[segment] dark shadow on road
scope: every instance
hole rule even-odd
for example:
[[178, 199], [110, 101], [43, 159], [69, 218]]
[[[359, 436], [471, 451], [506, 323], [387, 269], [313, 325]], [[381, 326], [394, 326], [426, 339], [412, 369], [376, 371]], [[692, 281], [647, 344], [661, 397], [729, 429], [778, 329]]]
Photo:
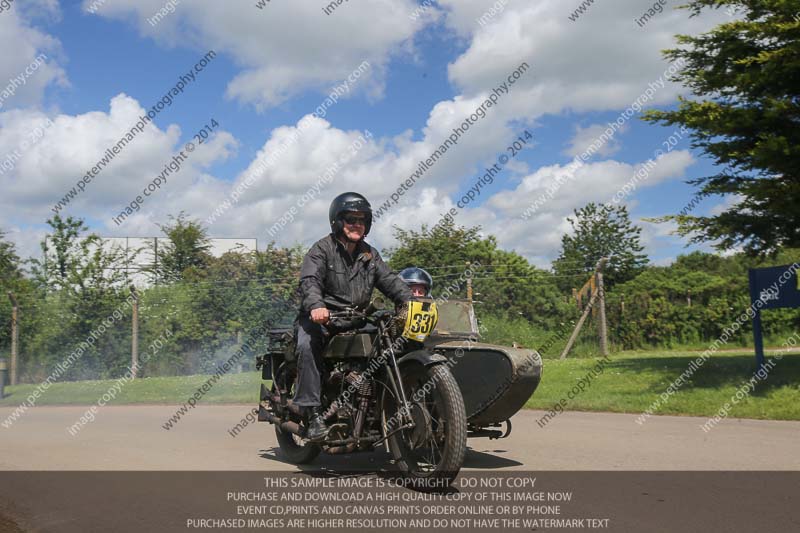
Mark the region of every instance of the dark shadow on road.
[[464, 463], [464, 468], [489, 469], [495, 469], [506, 468], [516, 466], [521, 466], [523, 463], [510, 459], [483, 452], [478, 451], [468, 448]]

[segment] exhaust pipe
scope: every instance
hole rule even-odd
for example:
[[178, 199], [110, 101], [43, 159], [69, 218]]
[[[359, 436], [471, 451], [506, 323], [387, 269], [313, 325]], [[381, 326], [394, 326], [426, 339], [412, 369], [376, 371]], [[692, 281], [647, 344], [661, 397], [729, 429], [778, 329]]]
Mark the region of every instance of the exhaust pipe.
[[[274, 405], [283, 405], [280, 394], [273, 394], [267, 390], [262, 383], [261, 388], [261, 402], [266, 401]], [[290, 413], [288, 414], [293, 415], [302, 420], [303, 416], [303, 411], [301, 407], [292, 403], [292, 400], [287, 400], [285, 408]]]
[[268, 412], [265, 412], [265, 421], [269, 422], [279, 427], [282, 431], [304, 437], [305, 432], [302, 427], [298, 424], [294, 422], [288, 421], [284, 421], [278, 417]]
[[342, 446], [330, 447], [325, 449], [326, 453], [331, 454], [343, 454], [352, 453], [356, 447], [356, 443], [352, 443]]

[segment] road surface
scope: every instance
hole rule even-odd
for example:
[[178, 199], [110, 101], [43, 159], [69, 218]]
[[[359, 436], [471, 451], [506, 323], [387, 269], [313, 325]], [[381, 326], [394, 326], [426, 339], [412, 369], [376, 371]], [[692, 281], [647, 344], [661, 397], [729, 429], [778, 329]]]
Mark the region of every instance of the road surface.
[[[267, 490], [264, 485], [290, 475], [290, 481], [385, 480], [387, 455], [383, 452], [338, 456], [321, 455], [312, 466], [299, 468], [282, 460], [271, 425], [253, 422], [234, 437], [228, 432], [248, 414], [249, 405], [198, 406], [167, 431], [162, 425], [175, 413], [175, 406], [123, 406], [102, 408], [94, 421], [72, 436], [68, 431], [87, 407], [34, 407], [9, 428], [0, 427], [0, 532], [42, 531], [47, 532], [228, 530], [203, 521], [231, 517], [245, 524], [239, 531], [300, 531], [286, 523], [250, 526], [247, 506], [265, 502], [230, 502], [230, 494]], [[727, 419], [706, 434], [699, 427], [706, 419], [683, 417], [653, 417], [641, 426], [635, 423], [637, 415], [565, 412], [541, 428], [537, 423], [542, 411], [523, 411], [515, 416], [512, 435], [504, 440], [470, 439], [464, 470], [456, 482], [501, 476], [521, 476], [522, 480], [538, 479], [537, 490], [564, 492], [575, 496], [554, 515], [540, 515], [554, 506], [528, 507], [527, 518], [588, 520], [607, 531], [797, 531], [796, 509], [800, 506], [800, 454], [797, 447], [800, 423]], [[417, 507], [409, 502], [393, 508], [417, 518], [448, 520], [446, 528], [397, 527], [381, 525], [354, 527], [316, 526], [315, 531], [511, 531], [583, 531], [585, 527], [507, 526], [477, 527], [477, 520], [512, 519], [518, 514], [489, 499], [494, 514], [474, 514], [471, 524], [440, 509], [465, 501], [456, 499], [476, 490], [462, 483], [450, 499]], [[297, 511], [294, 516], [317, 520], [399, 520], [386, 515], [389, 503], [377, 513]], [[285, 516], [271, 507], [256, 507], [264, 520], [285, 520]], [[489, 489], [491, 499], [503, 493], [502, 489]], [[2, 408], [0, 421], [6, 418], [12, 409]], [[355, 475], [341, 476], [344, 471], [359, 471]]]
[[[800, 422], [727, 419], [706, 434], [700, 427], [705, 418], [664, 416], [652, 417], [642, 425], [635, 424], [636, 414], [564, 412], [541, 429], [536, 422], [544, 412], [524, 410], [513, 417], [513, 432], [509, 438], [491, 441], [485, 438], [469, 439], [465, 469], [518, 470], [678, 470], [800, 470]], [[266, 423], [251, 423], [235, 437], [228, 432], [246, 416], [250, 405], [200, 406], [191, 411], [168, 431], [162, 426], [176, 410], [175, 406], [108, 406], [100, 409], [95, 419], [73, 436], [67, 431], [87, 409], [79, 406], [33, 408], [9, 428], [0, 427], [0, 470], [296, 470], [295, 466], [284, 462], [277, 447], [273, 427]], [[374, 453], [343, 456], [320, 456], [315, 464], [320, 467], [370, 469], [383, 462], [384, 456]], [[12, 409], [0, 408], [0, 420], [5, 420]]]

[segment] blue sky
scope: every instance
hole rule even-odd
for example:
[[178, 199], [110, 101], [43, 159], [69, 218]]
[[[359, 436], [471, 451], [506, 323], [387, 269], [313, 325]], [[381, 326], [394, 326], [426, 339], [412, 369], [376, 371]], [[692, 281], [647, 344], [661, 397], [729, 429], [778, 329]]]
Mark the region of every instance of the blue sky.
[[[615, 0], [593, 6], [576, 23], [568, 19], [571, 7], [563, 2], [443, 0], [421, 13], [411, 0], [347, 4], [325, 16], [318, 0], [275, 0], [261, 11], [250, 1], [222, 5], [206, 0], [177, 2], [118, 0], [99, 1], [95, 15], [88, 11], [92, 2], [37, 1], [0, 13], [0, 44], [17, 52], [0, 60], [0, 88], [23, 72], [39, 53], [47, 60], [0, 108], [0, 157], [5, 158], [33, 128], [48, 119], [54, 124], [0, 176], [6, 194], [0, 202], [0, 224], [24, 255], [33, 254], [54, 206], [127, 128], [169, 90], [210, 49], [218, 55], [122, 154], [63, 209], [66, 214], [83, 217], [97, 233], [110, 236], [157, 235], [156, 223], [182, 210], [205, 221], [259, 163], [280, 154], [211, 226], [212, 237], [256, 237], [262, 246], [270, 239], [267, 230], [319, 182], [319, 176], [367, 129], [374, 137], [302, 206], [301, 215], [276, 234], [278, 244], [311, 243], [325, 233], [327, 204], [339, 191], [360, 190], [377, 206], [392, 193], [466, 116], [523, 61], [532, 66], [501, 100], [391, 210], [369, 237], [380, 249], [393, 245], [390, 224], [411, 228], [438, 220], [517, 136], [529, 130], [536, 140], [459, 214], [460, 224], [480, 224], [506, 248], [515, 250], [544, 267], [554, 258], [570, 212], [590, 201], [608, 201], [675, 129], [645, 124], [635, 116], [527, 222], [519, 216], [553, 181], [554, 177], [668, 67], [658, 51], [672, 45], [674, 33], [697, 33], [722, 20], [721, 14], [689, 20], [684, 12], [668, 10], [641, 29], [631, 19], [637, 7]], [[694, 190], [683, 181], [714, 170], [683, 138], [625, 200], [635, 220], [678, 212], [690, 199]], [[211, 117], [220, 123], [212, 140], [190, 156], [189, 162], [120, 227], [110, 222]], [[686, 251], [683, 239], [668, 235], [669, 227], [642, 222], [648, 254], [661, 264]], [[310, 115], [364, 61], [369, 66], [322, 118]], [[667, 82], [646, 105], [669, 108], [685, 90]], [[724, 200], [706, 199], [695, 212], [708, 213]], [[161, 9], [165, 17], [154, 27], [146, 22]], [[475, 19], [493, 13], [484, 26]]]

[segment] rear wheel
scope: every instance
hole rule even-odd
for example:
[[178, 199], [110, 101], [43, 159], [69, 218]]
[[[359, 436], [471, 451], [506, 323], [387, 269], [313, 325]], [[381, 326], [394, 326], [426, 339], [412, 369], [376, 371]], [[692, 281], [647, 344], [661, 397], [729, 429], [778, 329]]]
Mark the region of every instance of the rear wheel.
[[[467, 426], [464, 402], [456, 381], [449, 369], [443, 365], [424, 366], [417, 363], [412, 363], [401, 368], [405, 393], [409, 404], [409, 414], [416, 427], [397, 432], [388, 439], [389, 447], [402, 474], [416, 483], [411, 484], [421, 488], [441, 488], [452, 483], [460, 471], [466, 452]], [[400, 410], [400, 402], [387, 388], [383, 408], [383, 422], [387, 433], [403, 425]]]
[[[280, 449], [289, 461], [294, 464], [304, 464], [312, 462], [319, 454], [321, 449], [318, 445], [310, 443], [306, 440], [292, 433], [281, 430], [279, 426], [275, 425], [276, 436]], [[297, 375], [296, 366], [285, 363], [280, 366], [277, 372], [273, 385], [273, 393], [280, 392], [281, 397], [290, 398], [294, 396], [294, 388]]]

